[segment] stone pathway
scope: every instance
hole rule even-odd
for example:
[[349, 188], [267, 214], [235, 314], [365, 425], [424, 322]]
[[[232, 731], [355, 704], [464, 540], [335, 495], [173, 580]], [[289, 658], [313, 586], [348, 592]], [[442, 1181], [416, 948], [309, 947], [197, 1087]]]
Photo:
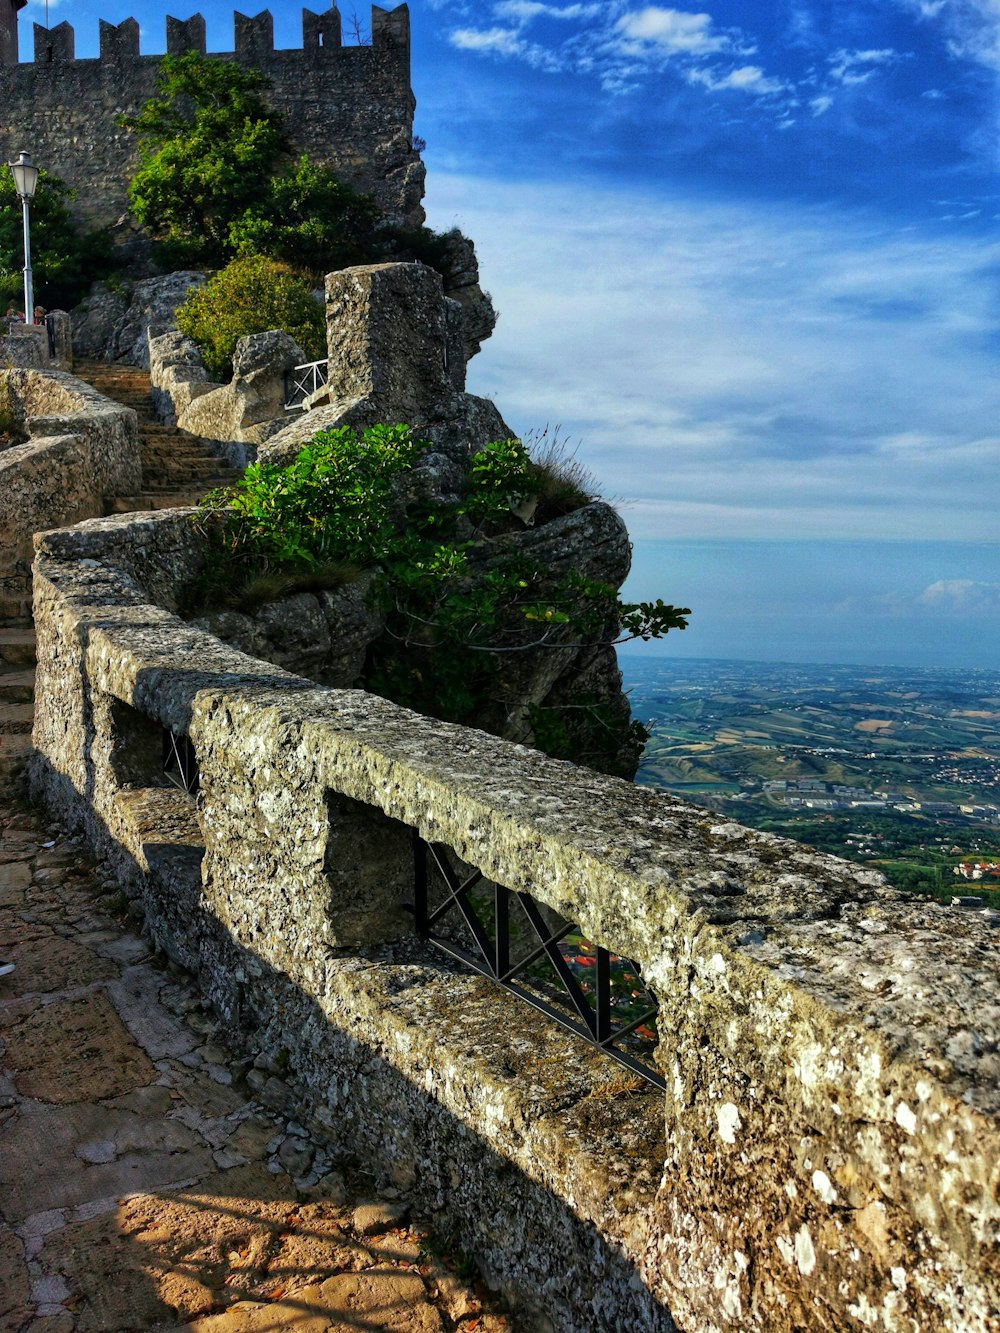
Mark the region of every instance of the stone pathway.
[[249, 1068], [221, 1044], [212, 1018], [185, 976], [162, 963], [122, 917], [123, 900], [76, 843], [37, 810], [11, 808], [0, 809], [0, 956], [17, 964], [0, 989], [0, 1329], [57, 1333], [155, 1329], [226, 1333], [398, 1330], [499, 1333], [511, 1325], [435, 1255], [435, 1246], [400, 1197], [366, 1191], [363, 1164], [340, 1161], [301, 1126], [254, 1100], [248, 1084], [275, 1070]]
[[[0, 979], [0, 1329], [5, 1333], [124, 1333], [128, 1330], [195, 1330], [199, 1333], [349, 1333], [403, 1330], [419, 1333], [508, 1333], [511, 1324], [469, 1279], [460, 1280], [402, 1199], [388, 1190], [374, 1196], [362, 1163], [339, 1159], [302, 1126], [254, 1098], [281, 1070], [236, 1059], [218, 1039], [214, 1020], [185, 975], [166, 965], [129, 926], [123, 897], [92, 863], [81, 844], [20, 798], [19, 772], [30, 749], [35, 644], [23, 588], [3, 588], [0, 602], [0, 961], [15, 961], [15, 972]], [[176, 456], [177, 467], [151, 481], [160, 489], [132, 498], [128, 508], [191, 502], [181, 488], [203, 490], [220, 479], [215, 462], [185, 476], [188, 460]], [[175, 449], [153, 429], [145, 439], [147, 469], [154, 449]], [[116, 398], [108, 371], [99, 387]]]
[[85, 362], [77, 365], [73, 372], [106, 396], [137, 412], [142, 466], [142, 491], [134, 495], [113, 498], [105, 507], [109, 514], [194, 505], [210, 490], [223, 485], [232, 485], [240, 478], [241, 471], [226, 464], [199, 438], [174, 426], [166, 426], [156, 420], [152, 407], [149, 372], [136, 367], [104, 362]]

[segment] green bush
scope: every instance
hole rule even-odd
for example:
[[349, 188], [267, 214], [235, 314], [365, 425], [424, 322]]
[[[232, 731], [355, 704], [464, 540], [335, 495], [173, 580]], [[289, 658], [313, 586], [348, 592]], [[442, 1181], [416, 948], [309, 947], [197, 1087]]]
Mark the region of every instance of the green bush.
[[[672, 628], [684, 628], [688, 611], [661, 603], [619, 604], [614, 587], [570, 571], [559, 576], [500, 546], [483, 564], [479, 537], [507, 529], [514, 508], [538, 483], [520, 440], [497, 441], [475, 455], [460, 504], [448, 506], [407, 498], [398, 480], [416, 463], [422, 448], [407, 426], [376, 426], [359, 433], [348, 427], [319, 432], [288, 468], [253, 464], [236, 488], [207, 496], [200, 520], [212, 551], [201, 588], [191, 590], [190, 608], [242, 602], [248, 585], [271, 584], [276, 573], [301, 574], [285, 587], [327, 586], [339, 580], [344, 566], [376, 568], [373, 595], [385, 617], [385, 634], [372, 646], [361, 683], [378, 694], [442, 720], [487, 725], [489, 714], [504, 715], [521, 653], [562, 647], [577, 640], [613, 642], [619, 623], [626, 638], [657, 638]], [[592, 705], [571, 711], [536, 710], [539, 746], [608, 768], [619, 750], [641, 746], [641, 727], [628, 723], [627, 712]]]
[[232, 358], [239, 338], [276, 329], [288, 334], [301, 346], [308, 360], [321, 359], [325, 353], [325, 313], [306, 286], [286, 265], [258, 256], [235, 259], [211, 278], [205, 286], [192, 292], [177, 313], [178, 327], [198, 344], [207, 368], [216, 378], [227, 379], [232, 376]]

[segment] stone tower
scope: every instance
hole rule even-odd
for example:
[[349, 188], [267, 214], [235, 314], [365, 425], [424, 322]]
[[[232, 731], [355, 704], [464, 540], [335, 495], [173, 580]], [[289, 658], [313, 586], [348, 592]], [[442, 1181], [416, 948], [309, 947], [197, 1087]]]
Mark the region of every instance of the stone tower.
[[0, 64], [17, 64], [18, 57], [17, 12], [26, 5], [27, 0], [0, 0]]

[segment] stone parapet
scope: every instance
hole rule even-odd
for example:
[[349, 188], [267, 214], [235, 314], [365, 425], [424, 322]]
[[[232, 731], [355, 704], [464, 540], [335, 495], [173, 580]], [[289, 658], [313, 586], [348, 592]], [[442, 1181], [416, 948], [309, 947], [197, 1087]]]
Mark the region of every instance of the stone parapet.
[[[1000, 1293], [1000, 1095], [998, 934], [987, 918], [894, 893], [873, 872], [729, 822], [698, 808], [473, 731], [433, 721], [361, 692], [327, 690], [242, 654], [177, 619], [177, 598], [203, 557], [186, 513], [97, 521], [37, 538], [35, 609], [39, 651], [34, 786], [87, 833], [142, 908], [159, 946], [198, 973], [235, 1037], [284, 1052], [289, 1078], [275, 1082], [377, 1171], [465, 1229], [464, 1241], [516, 1300], [540, 1303], [558, 1330], [752, 1330], [941, 1329], [996, 1333]], [[660, 1005], [658, 1061], [667, 1092], [633, 1091], [597, 1053], [416, 940], [402, 903], [412, 889], [411, 830], [579, 925], [589, 939], [634, 960]], [[180, 803], [159, 772], [161, 727], [188, 738], [198, 765], [199, 793]]]
[[102, 514], [105, 499], [135, 492], [142, 486], [136, 412], [108, 400], [84, 382], [62, 372], [25, 369], [0, 371], [0, 401], [18, 422], [27, 441], [0, 452], [0, 576], [26, 572], [31, 562], [33, 533]]

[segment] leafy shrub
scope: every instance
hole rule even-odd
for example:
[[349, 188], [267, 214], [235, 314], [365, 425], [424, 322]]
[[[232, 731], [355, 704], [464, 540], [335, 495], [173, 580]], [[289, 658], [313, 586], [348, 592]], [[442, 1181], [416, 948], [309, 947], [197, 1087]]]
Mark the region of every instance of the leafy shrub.
[[276, 329], [286, 332], [298, 343], [310, 360], [319, 359], [325, 354], [325, 314], [305, 284], [285, 265], [257, 256], [234, 260], [211, 278], [205, 286], [192, 292], [177, 312], [178, 327], [198, 344], [209, 372], [219, 378], [231, 378], [232, 358], [239, 338]]
[[380, 214], [373, 197], [360, 194], [338, 181], [331, 171], [302, 157], [294, 168], [272, 178], [262, 196], [230, 223], [227, 240], [229, 252], [240, 255], [267, 255], [288, 263], [317, 284], [328, 271], [370, 261], [377, 252], [375, 233]]
[[[337, 579], [345, 566], [377, 568], [372, 594], [385, 615], [385, 633], [372, 647], [361, 683], [375, 692], [442, 720], [482, 725], [491, 711], [503, 716], [513, 685], [508, 667], [523, 653], [563, 647], [576, 640], [614, 642], [619, 624], [627, 637], [654, 638], [686, 624], [687, 611], [660, 602], [620, 605], [614, 587], [571, 571], [559, 576], [530, 562], [523, 554], [501, 550], [482, 563], [475, 535], [510, 518], [510, 509], [537, 485], [531, 461], [520, 440], [497, 441], [477, 454], [468, 473], [466, 494], [456, 507], [405, 498], [399, 478], [416, 463], [422, 448], [407, 426], [377, 426], [358, 433], [348, 427], [320, 432], [286, 469], [264, 464], [251, 465], [238, 487], [206, 497], [200, 520], [213, 552], [194, 604], [239, 602], [248, 588], [323, 586], [330, 568]], [[614, 756], [641, 747], [642, 725], [629, 722], [626, 711], [588, 703], [576, 711], [534, 710], [538, 744], [551, 752], [614, 770]]]
[[[93, 281], [107, 275], [112, 266], [111, 243], [104, 231], [81, 231], [67, 206], [75, 193], [56, 177], [42, 170], [30, 209], [32, 267], [36, 302], [48, 308], [70, 309], [82, 299]], [[23, 308], [23, 212], [11, 172], [2, 169], [0, 179], [0, 314], [12, 302], [20, 312]]]

